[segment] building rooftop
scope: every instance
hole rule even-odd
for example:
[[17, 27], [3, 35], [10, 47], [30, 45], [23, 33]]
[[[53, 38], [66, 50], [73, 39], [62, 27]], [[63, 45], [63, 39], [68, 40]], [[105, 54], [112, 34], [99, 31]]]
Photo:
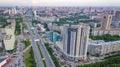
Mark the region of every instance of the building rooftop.
[[112, 27], [114, 26], [110, 27], [110, 29], [108, 30], [104, 30], [100, 28], [102, 27], [97, 28], [92, 29], [94, 30], [103, 31], [120, 31], [120, 28], [116, 27]]
[[120, 40], [118, 41], [109, 42], [105, 42], [102, 40], [97, 40], [93, 41], [89, 41], [89, 45], [97, 45], [95, 46], [99, 45], [103, 45], [102, 46], [106, 45], [119, 44], [120, 46]]
[[15, 37], [14, 33], [15, 29], [15, 20], [10, 20], [12, 19], [8, 20], [7, 21], [10, 25], [5, 28], [4, 30], [6, 34], [4, 37], [4, 40], [3, 40], [5, 47], [6, 50], [13, 50], [14, 48]]
[[4, 39], [4, 43], [6, 51], [7, 50], [13, 50], [14, 48], [15, 36], [13, 35], [6, 35]]

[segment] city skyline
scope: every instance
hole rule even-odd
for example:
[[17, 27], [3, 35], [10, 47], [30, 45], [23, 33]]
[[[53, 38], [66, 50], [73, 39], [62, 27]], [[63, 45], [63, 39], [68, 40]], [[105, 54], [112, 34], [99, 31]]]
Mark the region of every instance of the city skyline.
[[81, 0], [83, 1], [77, 0], [44, 0], [0, 0], [0, 67], [99, 67], [103, 66], [115, 67], [119, 67], [120, 62], [120, 1], [116, 0], [103, 0]]
[[108, 0], [110, 1], [106, 0], [85, 0], [79, 1], [81, 0], [77, 1], [79, 0], [22, 0], [24, 1], [18, 0], [9, 0], [11, 1], [5, 0], [4, 0], [0, 1], [0, 3], [1, 5], [0, 6], [15, 6], [15, 5], [20, 6], [120, 6], [120, 0]]

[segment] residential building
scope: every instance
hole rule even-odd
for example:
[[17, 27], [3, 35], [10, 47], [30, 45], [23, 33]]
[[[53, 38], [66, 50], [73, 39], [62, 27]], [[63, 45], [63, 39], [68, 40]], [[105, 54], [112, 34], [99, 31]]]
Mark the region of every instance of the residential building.
[[89, 32], [90, 28], [89, 26], [77, 25], [66, 24], [64, 25], [63, 34], [63, 51], [66, 56], [71, 57], [73, 58], [71, 59], [78, 60], [86, 60], [87, 51], [88, 45]]
[[109, 53], [120, 51], [120, 41], [106, 42], [105, 42], [102, 40], [96, 40], [94, 41], [89, 41], [89, 43], [88, 50], [89, 54], [94, 55], [98, 54], [100, 55], [111, 54]]
[[120, 37], [120, 28], [118, 27], [114, 27], [110, 26], [111, 24], [112, 19], [112, 15], [103, 15], [102, 17], [102, 21], [101, 28], [93, 28], [91, 34], [95, 36], [98, 36], [106, 34], [115, 35], [119, 35]]
[[14, 33], [15, 31], [15, 20], [9, 20], [7, 21], [11, 24], [7, 26], [4, 30], [6, 35], [5, 35], [3, 40], [4, 44], [6, 50], [13, 50], [14, 49], [15, 37]]
[[103, 15], [102, 20], [101, 29], [104, 30], [109, 30], [110, 29], [110, 25], [112, 20], [112, 15]]
[[120, 19], [120, 11], [116, 11], [115, 16], [117, 19]]
[[96, 28], [92, 29], [92, 30], [91, 34], [95, 36], [100, 36], [106, 34], [115, 35], [119, 35], [120, 37], [120, 29], [118, 28], [112, 28], [109, 30], [103, 30], [99, 28]]

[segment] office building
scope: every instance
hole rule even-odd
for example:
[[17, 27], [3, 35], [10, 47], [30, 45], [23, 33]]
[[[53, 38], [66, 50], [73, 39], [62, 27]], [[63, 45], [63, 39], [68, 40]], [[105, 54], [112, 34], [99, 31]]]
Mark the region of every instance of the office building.
[[110, 29], [110, 25], [112, 20], [112, 15], [103, 15], [102, 20], [102, 22], [101, 29], [105, 30], [109, 30]]
[[66, 24], [65, 26], [64, 24], [63, 35], [63, 50], [64, 54], [68, 57], [70, 57], [75, 60], [85, 60], [86, 58], [87, 51], [88, 45], [89, 32], [90, 28], [89, 26], [77, 25]]

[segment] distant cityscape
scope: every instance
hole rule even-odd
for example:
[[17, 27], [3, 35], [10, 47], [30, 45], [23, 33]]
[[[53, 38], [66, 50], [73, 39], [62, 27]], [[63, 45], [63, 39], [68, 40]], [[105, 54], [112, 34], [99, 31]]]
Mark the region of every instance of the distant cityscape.
[[0, 67], [120, 67], [120, 8], [118, 7], [41, 7], [37, 6], [35, 7], [15, 6], [13, 7], [0, 7]]

